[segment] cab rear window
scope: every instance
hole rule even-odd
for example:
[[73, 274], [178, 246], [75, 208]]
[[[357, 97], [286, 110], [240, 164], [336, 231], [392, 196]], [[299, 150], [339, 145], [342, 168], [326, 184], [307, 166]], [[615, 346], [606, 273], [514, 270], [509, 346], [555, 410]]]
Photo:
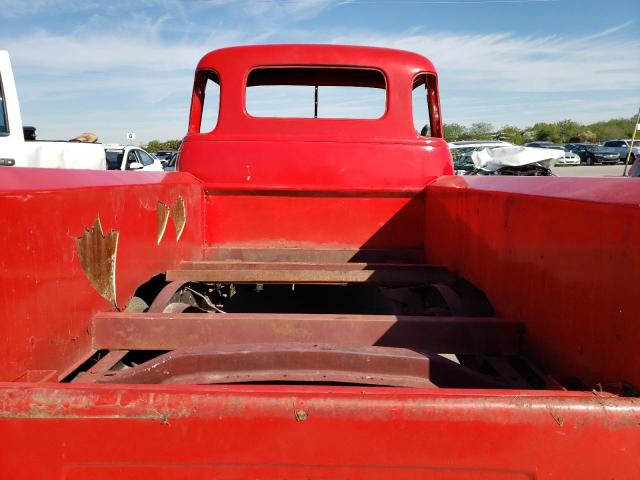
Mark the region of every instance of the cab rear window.
[[249, 115], [256, 117], [296, 118], [367, 119], [379, 119], [385, 114], [387, 101], [386, 80], [382, 72], [375, 69], [339, 67], [263, 67], [252, 70], [248, 77], [246, 87], [246, 110]]

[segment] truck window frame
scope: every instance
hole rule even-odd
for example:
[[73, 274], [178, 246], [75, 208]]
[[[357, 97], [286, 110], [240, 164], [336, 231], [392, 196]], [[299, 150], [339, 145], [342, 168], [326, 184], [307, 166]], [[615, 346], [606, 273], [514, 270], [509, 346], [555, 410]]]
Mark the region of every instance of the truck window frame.
[[[270, 120], [333, 121], [345, 121], [374, 122], [382, 120], [386, 118], [389, 112], [389, 93], [388, 89], [389, 83], [385, 72], [381, 69], [376, 67], [343, 65], [291, 64], [293, 65], [261, 65], [253, 67], [247, 71], [243, 80], [243, 86], [242, 111], [245, 116], [251, 119]], [[318, 86], [326, 86], [361, 87], [384, 90], [384, 109], [380, 115], [374, 118], [360, 117], [320, 117], [272, 116], [262, 116], [252, 115], [247, 108], [247, 89], [253, 86], [268, 85], [281, 85], [279, 84], [267, 84], [249, 85], [249, 80], [252, 74], [259, 70], [269, 70], [267, 69], [280, 70], [288, 69], [295, 70], [336, 70], [375, 72], [383, 81], [383, 86], [379, 87], [364, 85], [353, 85], [346, 82], [344, 85], [334, 85], [322, 84]], [[293, 83], [281, 84], [285, 86], [314, 86], [307, 83]]]
[[[196, 70], [193, 95], [191, 107], [189, 131], [193, 130], [199, 134], [209, 134], [215, 132], [218, 126], [220, 119], [222, 92], [223, 87], [221, 76], [218, 71], [210, 68]], [[203, 122], [207, 104], [206, 101], [207, 87], [210, 80], [218, 85], [218, 92], [217, 113], [214, 127], [209, 130], [203, 130]], [[194, 123], [191, 123], [193, 119]]]
[[0, 72], [0, 114], [3, 120], [4, 128], [0, 132], [0, 137], [6, 137], [10, 135], [10, 127], [8, 119], [6, 104], [6, 99], [4, 93], [3, 83], [2, 79], [2, 75]]
[[429, 127], [430, 136], [423, 136], [418, 131], [418, 138], [443, 138], [443, 134], [441, 122], [441, 112], [440, 101], [438, 91], [438, 86], [437, 77], [433, 72], [423, 71], [414, 75], [412, 79], [411, 96], [412, 94], [411, 105], [411, 120], [413, 125], [414, 106], [413, 99], [413, 92], [418, 88], [424, 85], [426, 94], [425, 99], [427, 103]]

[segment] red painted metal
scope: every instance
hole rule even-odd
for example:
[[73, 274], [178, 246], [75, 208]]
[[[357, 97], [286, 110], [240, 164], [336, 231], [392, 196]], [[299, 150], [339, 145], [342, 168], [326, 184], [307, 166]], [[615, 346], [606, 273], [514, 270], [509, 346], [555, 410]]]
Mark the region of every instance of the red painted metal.
[[128, 352], [127, 350], [112, 350], [98, 360], [99, 361], [86, 371], [81, 374], [78, 379], [74, 379], [73, 382], [86, 383], [91, 383], [96, 381], [96, 379], [101, 378], [104, 374], [112, 369], [119, 362], [125, 357]]
[[[251, 193], [251, 186], [247, 185], [247, 195], [207, 195], [205, 200], [206, 224], [205, 238], [208, 246], [264, 248], [280, 247], [315, 248], [322, 245], [335, 248], [368, 249], [409, 249], [422, 248], [424, 207], [422, 194], [412, 198], [384, 197], [298, 197], [294, 195], [273, 196], [256, 196]], [[288, 171], [288, 167], [284, 167], [282, 171]]]
[[[191, 173], [206, 182], [206, 226], [206, 242], [212, 245], [262, 247], [266, 246], [309, 247], [328, 246], [358, 248], [414, 248], [422, 246], [422, 231], [423, 201], [420, 193], [428, 182], [440, 175], [452, 173], [450, 154], [441, 134], [441, 121], [435, 121], [434, 138], [419, 137], [413, 125], [411, 97], [412, 79], [421, 72], [435, 76], [435, 70], [430, 61], [416, 54], [380, 48], [315, 45], [280, 45], [230, 48], [211, 52], [198, 65], [188, 134], [182, 146], [178, 169]], [[256, 118], [245, 111], [245, 83], [251, 69], [268, 66], [343, 66], [380, 69], [386, 79], [388, 99], [386, 114], [378, 120]], [[199, 74], [208, 70], [217, 71], [222, 85], [218, 125], [212, 132], [199, 134], [202, 95]]]
[[132, 384], [198, 384], [276, 382], [304, 382], [339, 383], [427, 388], [435, 387], [430, 380], [429, 357], [407, 349], [384, 347], [358, 346], [344, 346], [329, 344], [281, 343], [261, 344], [234, 344], [218, 346], [208, 345], [173, 351], [126, 370], [104, 373], [97, 381], [101, 383]]
[[[0, 206], [3, 229], [0, 240], [0, 317], [10, 320], [0, 322], [0, 380], [8, 381], [31, 376], [31, 370], [53, 370], [55, 380], [63, 377], [91, 354], [89, 325], [91, 317], [98, 311], [112, 309], [112, 305], [94, 289], [81, 268], [75, 241], [99, 217], [104, 233], [114, 230], [119, 233], [116, 258], [115, 279], [117, 303], [120, 307], [126, 305], [138, 286], [182, 260], [200, 258], [202, 254], [201, 187], [197, 180], [185, 174], [77, 171], [17, 168], [5, 168], [0, 176]], [[158, 245], [156, 205], [160, 201], [171, 205], [179, 195], [186, 201], [187, 221], [183, 235], [177, 242], [174, 228], [168, 228], [162, 241]]]
[[[196, 83], [188, 132], [178, 166], [188, 173], [160, 174], [4, 168], [0, 177], [0, 204], [3, 228], [0, 243], [0, 381], [0, 399], [0, 478], [370, 478], [640, 478], [640, 406], [638, 399], [563, 390], [571, 376], [591, 387], [615, 390], [625, 381], [639, 389], [639, 300], [629, 290], [640, 283], [640, 192], [631, 179], [471, 178], [438, 177], [453, 170], [443, 138], [420, 139], [411, 126], [410, 89], [416, 73], [436, 74], [426, 58], [385, 49], [326, 46], [273, 46], [217, 51], [204, 58], [199, 69], [216, 69], [222, 82], [220, 120], [214, 132], [197, 134], [200, 100]], [[523, 352], [540, 365], [558, 391], [411, 389], [267, 386], [57, 385], [93, 354], [92, 318], [114, 306], [92, 286], [82, 268], [76, 243], [99, 216], [102, 233], [118, 232], [114, 304], [125, 306], [139, 285], [185, 261], [239, 256], [254, 260], [357, 261], [370, 254], [424, 251], [424, 261], [454, 270], [487, 294], [499, 317], [521, 322], [527, 329]], [[376, 121], [251, 118], [244, 112], [244, 81], [251, 67], [269, 65], [343, 65], [381, 69], [386, 79], [388, 102], [386, 115]], [[185, 203], [186, 227], [178, 242], [173, 226], [158, 240], [158, 203], [173, 207], [180, 196]], [[510, 364], [490, 359], [504, 375], [511, 375]], [[88, 252], [101, 242], [96, 234], [86, 244]], [[166, 323], [159, 324], [162, 336], [172, 331]]]
[[6, 447], [0, 449], [0, 477], [16, 479], [49, 478], [135, 479], [152, 477], [162, 479], [248, 478], [429, 479], [558, 479], [611, 478], [630, 480], [640, 477], [637, 400], [590, 393], [493, 391], [421, 389], [261, 386], [85, 386], [63, 385], [55, 386], [0, 384], [0, 404], [4, 406], [0, 429]]
[[158, 313], [163, 312], [165, 308], [169, 305], [172, 298], [187, 282], [179, 281], [175, 281], [167, 284], [157, 295], [152, 303], [147, 310], [148, 312], [153, 313]]
[[361, 270], [368, 271], [382, 270], [407, 271], [418, 271], [427, 273], [442, 270], [446, 268], [417, 263], [393, 263], [363, 262], [285, 262], [215, 261], [200, 260], [198, 261], [181, 262], [180, 269], [197, 270], [290, 270], [357, 271]]
[[207, 261], [262, 262], [280, 262], [284, 263], [297, 262], [337, 263], [354, 262], [387, 263], [422, 263], [424, 258], [423, 249], [334, 249], [325, 247], [310, 249], [269, 247], [271, 248], [239, 248], [209, 247], [205, 248], [203, 258]]
[[327, 266], [323, 268], [264, 268], [243, 269], [230, 266], [226, 268], [217, 265], [213, 268], [201, 267], [191, 268], [182, 264], [179, 268], [167, 270], [167, 280], [196, 281], [219, 283], [260, 283], [311, 284], [362, 283], [383, 285], [388, 284], [398, 285], [413, 284], [444, 283], [453, 283], [456, 278], [455, 274], [442, 267], [424, 266], [420, 269], [399, 268], [395, 269], [385, 268], [358, 269]]
[[106, 312], [95, 315], [92, 330], [94, 349], [141, 350], [171, 350], [188, 348], [203, 345], [219, 345], [244, 343], [311, 342], [328, 343], [345, 346], [364, 345], [395, 346], [439, 353], [478, 354], [517, 354], [522, 330], [521, 325], [504, 319], [488, 318], [374, 315], [278, 314], [247, 313], [243, 314], [193, 313], [173, 314], [114, 312]]
[[630, 286], [640, 284], [640, 190], [634, 182], [627, 179], [522, 177], [518, 178], [443, 177], [429, 186], [426, 216], [428, 225], [425, 231], [425, 253], [429, 262], [446, 265], [472, 282], [487, 294], [498, 315], [523, 322], [527, 328], [526, 351], [551, 374], [558, 377], [577, 377], [592, 389], [628, 382], [640, 386], [640, 353], [637, 348], [640, 343], [640, 298], [629, 293]]

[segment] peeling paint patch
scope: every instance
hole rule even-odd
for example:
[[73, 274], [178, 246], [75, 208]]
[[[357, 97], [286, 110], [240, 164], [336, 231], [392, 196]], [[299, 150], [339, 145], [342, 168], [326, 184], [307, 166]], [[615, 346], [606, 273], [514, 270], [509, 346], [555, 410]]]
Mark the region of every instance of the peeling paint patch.
[[176, 241], [178, 241], [183, 233], [186, 222], [186, 209], [184, 200], [180, 195], [178, 197], [171, 207], [171, 214], [176, 230]]
[[99, 217], [96, 217], [93, 227], [85, 229], [83, 235], [76, 239], [76, 246], [81, 266], [89, 281], [101, 296], [109, 301], [116, 307], [116, 289], [115, 280], [116, 260], [119, 232], [112, 228], [107, 235], [104, 234]]
[[174, 226], [176, 231], [176, 241], [179, 240], [184, 230], [186, 223], [186, 209], [184, 199], [179, 195], [170, 208], [165, 204], [161, 202], [157, 202], [157, 220], [158, 224], [157, 243], [159, 245], [165, 233], [168, 222], [169, 216], [173, 219]]
[[167, 225], [170, 213], [170, 208], [165, 204], [158, 201], [156, 210], [157, 214], [157, 228], [158, 226], [157, 234], [157, 244], [159, 245], [164, 234], [166, 230]]

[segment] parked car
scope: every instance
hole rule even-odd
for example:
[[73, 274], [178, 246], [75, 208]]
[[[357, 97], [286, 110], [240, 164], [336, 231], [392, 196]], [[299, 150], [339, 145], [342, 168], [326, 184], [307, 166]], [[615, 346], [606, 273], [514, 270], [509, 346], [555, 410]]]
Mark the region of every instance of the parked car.
[[630, 139], [628, 140], [609, 140], [604, 142], [602, 146], [614, 149], [620, 155], [620, 159], [623, 163], [625, 162], [630, 150], [631, 150], [631, 153], [629, 161], [630, 165], [634, 163], [635, 159], [640, 156], [640, 140], [636, 139], [632, 146], [632, 140]]
[[581, 162], [580, 156], [573, 152], [569, 150], [564, 149], [566, 153], [561, 157], [555, 160], [555, 166], [579, 166]]
[[573, 143], [565, 145], [565, 149], [574, 153], [580, 157], [581, 161], [589, 165], [594, 165], [598, 163], [604, 163], [613, 164], [618, 163], [620, 156], [618, 152], [611, 148], [602, 146], [597, 144], [581, 143]]
[[165, 158], [164, 166], [164, 170], [167, 171], [176, 171], [176, 165], [178, 156], [178, 152], [171, 152], [173, 153]]
[[564, 146], [548, 141], [537, 141], [535, 142], [531, 142], [524, 144], [525, 147], [536, 148], [552, 149], [557, 150], [564, 150], [565, 154], [560, 157], [555, 159], [555, 166], [576, 166], [580, 165], [581, 161], [579, 156], [563, 147]]
[[155, 171], [162, 172], [163, 168], [160, 161], [141, 148], [133, 146], [113, 145], [105, 145], [105, 150], [108, 170], [124, 170], [147, 171]]
[[159, 151], [153, 154], [156, 158], [160, 160], [164, 168], [167, 164], [167, 163], [171, 157], [177, 153], [176, 151]]
[[484, 148], [493, 148], [498, 147], [515, 146], [511, 143], [502, 141], [474, 140], [469, 141], [461, 141], [449, 142], [448, 145], [453, 158], [454, 170], [458, 175], [464, 172], [475, 170], [474, 164], [471, 158], [471, 154], [475, 151]]
[[560, 149], [560, 150], [564, 149], [564, 147], [560, 145], [553, 142], [547, 141], [537, 141], [535, 142], [530, 142], [523, 145], [526, 147], [542, 148], [555, 149]]

